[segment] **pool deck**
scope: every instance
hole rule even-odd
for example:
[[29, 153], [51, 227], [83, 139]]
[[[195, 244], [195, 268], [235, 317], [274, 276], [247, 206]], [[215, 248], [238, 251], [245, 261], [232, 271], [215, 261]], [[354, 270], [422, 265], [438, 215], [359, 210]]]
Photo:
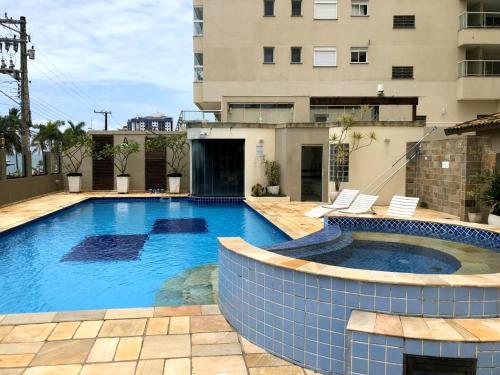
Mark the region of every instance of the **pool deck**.
[[[216, 304], [203, 306], [161, 307], [144, 308], [0, 315], [0, 375], [66, 375], [127, 374], [156, 375], [214, 375], [218, 374], [237, 375], [309, 375], [315, 373], [293, 365], [267, 353], [238, 335], [222, 316]], [[7, 230], [93, 197], [168, 197], [168, 194], [129, 194], [125, 196], [114, 193], [83, 193], [79, 194], [59, 193], [41, 197], [0, 208], [0, 232]], [[303, 213], [319, 204], [298, 202], [246, 202], [253, 208], [294, 239], [310, 234], [323, 228], [321, 220], [304, 217]], [[417, 209], [415, 220], [428, 220], [476, 227], [500, 232], [500, 228], [460, 222], [457, 217], [429, 210]], [[375, 207], [376, 217], [384, 217], [387, 207]]]

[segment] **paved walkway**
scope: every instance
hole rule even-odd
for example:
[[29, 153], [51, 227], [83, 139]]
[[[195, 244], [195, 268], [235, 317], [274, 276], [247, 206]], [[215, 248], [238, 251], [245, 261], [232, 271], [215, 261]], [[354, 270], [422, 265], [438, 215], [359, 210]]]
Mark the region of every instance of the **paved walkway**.
[[226, 321], [216, 305], [165, 307], [51, 313], [19, 314], [0, 316], [0, 375], [193, 375], [304, 375], [312, 372], [290, 364], [264, 351], [238, 335]]

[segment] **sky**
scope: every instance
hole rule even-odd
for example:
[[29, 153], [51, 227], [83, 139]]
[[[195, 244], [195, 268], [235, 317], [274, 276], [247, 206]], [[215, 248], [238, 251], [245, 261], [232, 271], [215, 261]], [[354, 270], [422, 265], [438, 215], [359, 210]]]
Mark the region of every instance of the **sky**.
[[[140, 115], [148, 115], [158, 111], [174, 118], [174, 124], [182, 109], [195, 109], [192, 99], [193, 63], [192, 44], [192, 0], [0, 0], [0, 14], [7, 12], [9, 17], [25, 16], [32, 43], [36, 51], [36, 60], [29, 60], [30, 92], [33, 124], [57, 119], [86, 122], [88, 128], [104, 129], [104, 117], [93, 113], [94, 109], [112, 111], [109, 121], [110, 130], [120, 128], [130, 118]], [[0, 75], [0, 89], [8, 94], [17, 94], [17, 84], [5, 75]], [[0, 92], [0, 113], [4, 114], [13, 103]], [[0, 27], [0, 36], [9, 36], [9, 31]], [[9, 56], [3, 51], [7, 61]]]

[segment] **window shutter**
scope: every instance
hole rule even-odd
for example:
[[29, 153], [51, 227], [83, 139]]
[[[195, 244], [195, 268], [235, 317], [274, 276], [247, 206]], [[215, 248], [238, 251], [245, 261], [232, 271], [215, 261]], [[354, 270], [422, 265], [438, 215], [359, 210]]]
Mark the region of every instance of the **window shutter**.
[[327, 0], [316, 0], [314, 6], [314, 19], [337, 19], [337, 1]]
[[337, 64], [336, 48], [316, 48], [314, 51], [314, 66], [336, 66]]

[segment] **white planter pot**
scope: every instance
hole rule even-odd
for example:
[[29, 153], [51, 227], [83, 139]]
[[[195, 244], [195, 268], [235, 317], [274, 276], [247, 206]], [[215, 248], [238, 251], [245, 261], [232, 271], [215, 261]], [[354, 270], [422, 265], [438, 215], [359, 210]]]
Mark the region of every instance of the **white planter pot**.
[[68, 176], [68, 191], [71, 193], [80, 193], [81, 189], [82, 182], [81, 181], [82, 177], [80, 176]]
[[492, 226], [499, 227], [500, 227], [500, 216], [491, 214], [489, 214], [488, 220], [488, 224]]
[[172, 193], [179, 193], [180, 191], [180, 187], [181, 177], [170, 177], [168, 178], [169, 182], [169, 192]]
[[482, 214], [480, 213], [469, 212], [468, 214], [468, 218], [469, 222], [474, 223], [480, 223], [482, 220]]
[[267, 188], [266, 188], [268, 193], [272, 195], [278, 195], [279, 193], [280, 186], [279, 185], [277, 186], [267, 186]]
[[130, 177], [126, 176], [117, 176], [116, 179], [117, 192], [121, 194], [127, 194], [129, 191], [129, 185]]

